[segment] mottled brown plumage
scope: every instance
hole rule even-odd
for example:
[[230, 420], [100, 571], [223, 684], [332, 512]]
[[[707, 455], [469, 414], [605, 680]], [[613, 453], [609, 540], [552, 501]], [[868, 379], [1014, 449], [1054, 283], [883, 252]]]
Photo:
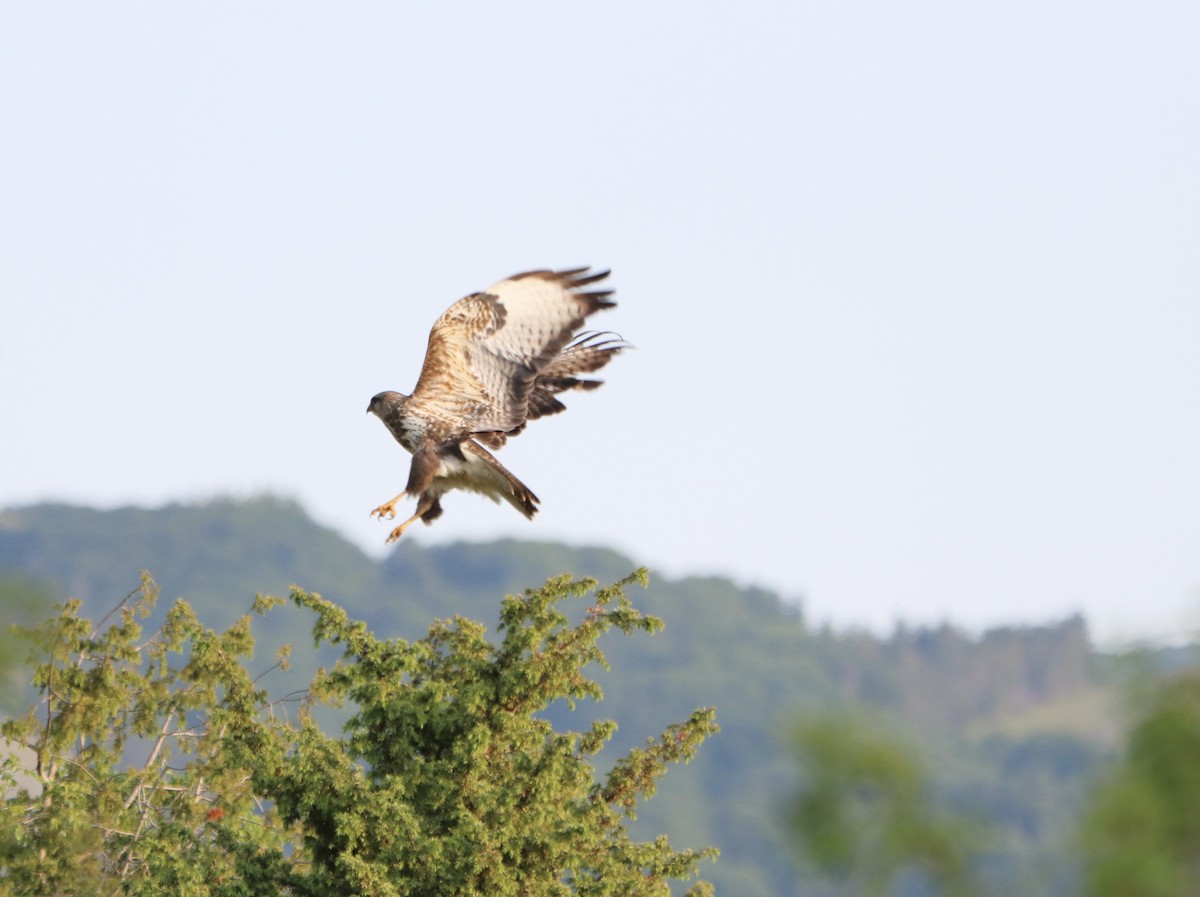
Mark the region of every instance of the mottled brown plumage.
[[536, 513], [539, 499], [483, 446], [497, 449], [525, 428], [527, 421], [565, 410], [557, 395], [571, 389], [593, 390], [602, 382], [578, 377], [601, 368], [627, 345], [610, 333], [576, 333], [590, 314], [614, 306], [609, 289], [585, 289], [607, 278], [609, 271], [591, 273], [587, 267], [557, 272], [542, 270], [521, 273], [455, 302], [434, 324], [420, 375], [411, 396], [389, 390], [375, 395], [368, 407], [413, 456], [405, 491], [371, 511], [374, 516], [394, 518], [396, 503], [409, 494], [417, 498], [416, 512], [392, 531], [387, 541], [395, 541], [417, 518], [429, 523], [441, 514], [440, 496], [453, 489], [474, 491], [509, 503], [529, 519]]

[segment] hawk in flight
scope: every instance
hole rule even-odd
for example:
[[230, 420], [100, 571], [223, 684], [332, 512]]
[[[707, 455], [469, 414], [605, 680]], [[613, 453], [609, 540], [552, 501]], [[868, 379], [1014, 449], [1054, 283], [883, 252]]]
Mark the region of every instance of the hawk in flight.
[[405, 491], [371, 511], [382, 520], [396, 517], [396, 504], [410, 494], [418, 500], [415, 513], [392, 531], [386, 542], [394, 542], [418, 518], [428, 524], [442, 514], [440, 499], [448, 490], [463, 489], [483, 494], [495, 501], [504, 500], [531, 519], [540, 500], [484, 447], [497, 449], [523, 430], [529, 420], [560, 412], [565, 408], [556, 395], [570, 389], [595, 390], [603, 381], [578, 378], [603, 367], [627, 345], [612, 333], [577, 332], [591, 313], [614, 306], [611, 290], [591, 288], [608, 277], [609, 271], [591, 273], [587, 267], [561, 271], [538, 270], [518, 274], [455, 302], [433, 325], [419, 378], [411, 396], [388, 390], [373, 396], [368, 407], [413, 456]]

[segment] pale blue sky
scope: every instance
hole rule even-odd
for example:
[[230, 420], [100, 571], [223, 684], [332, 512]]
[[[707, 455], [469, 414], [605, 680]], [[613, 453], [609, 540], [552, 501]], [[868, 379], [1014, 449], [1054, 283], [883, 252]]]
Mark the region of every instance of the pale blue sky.
[[0, 415], [0, 506], [55, 499], [108, 506], [274, 491], [299, 498], [317, 518], [379, 554], [386, 531], [367, 511], [402, 488], [409, 459], [364, 407], [377, 390], [412, 388], [431, 321], [454, 299], [520, 269], [586, 263], [613, 268], [620, 306], [599, 320], [639, 347], [610, 367], [604, 390], [570, 400], [568, 414], [534, 424], [500, 456], [544, 501], [534, 523], [471, 495], [450, 496], [443, 519], [404, 537], [440, 541], [508, 535], [613, 545], [668, 573], [721, 572], [804, 598], [812, 619], [885, 628], [895, 619], [980, 625], [1048, 620], [1082, 610], [1102, 638], [1181, 632], [1200, 624], [1200, 5], [1180, 3], [608, 3], [602, 4], [0, 3]]

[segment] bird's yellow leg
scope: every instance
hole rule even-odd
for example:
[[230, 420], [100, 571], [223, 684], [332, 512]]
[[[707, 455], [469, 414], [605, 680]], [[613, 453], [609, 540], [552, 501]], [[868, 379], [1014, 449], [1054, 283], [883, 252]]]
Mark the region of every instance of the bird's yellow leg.
[[407, 490], [397, 495], [391, 500], [384, 503], [372, 510], [370, 516], [382, 519], [394, 519], [396, 515], [395, 505], [407, 496]]
[[395, 528], [386, 540], [387, 544], [397, 541], [402, 535], [406, 528], [429, 512], [437, 502], [437, 498], [432, 498], [427, 495], [421, 495], [418, 499], [418, 504], [415, 513], [408, 519]]
[[386, 540], [385, 544], [389, 544], [398, 540], [402, 535], [405, 529], [413, 523], [421, 518], [426, 509], [418, 508], [417, 513], [402, 523], [393, 530]]

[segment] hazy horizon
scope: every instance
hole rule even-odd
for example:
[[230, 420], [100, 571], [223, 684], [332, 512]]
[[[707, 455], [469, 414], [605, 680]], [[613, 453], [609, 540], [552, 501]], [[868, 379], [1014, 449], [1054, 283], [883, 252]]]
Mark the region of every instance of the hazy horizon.
[[291, 495], [358, 545], [381, 547], [387, 529], [367, 514], [404, 487], [409, 459], [364, 407], [378, 390], [412, 388], [432, 322], [454, 299], [522, 269], [588, 264], [612, 269], [618, 307], [595, 318], [637, 346], [605, 370], [606, 385], [512, 440], [500, 459], [543, 500], [535, 522], [471, 496], [450, 495], [442, 519], [409, 535], [433, 542], [505, 536], [609, 545], [670, 571], [714, 572], [804, 598], [813, 618], [876, 628], [895, 618], [978, 627], [1085, 614], [1101, 638], [1182, 635], [1200, 622], [1200, 117], [1200, 7], [1177, 1], [1135, 7], [773, 4], [750, 4], [410, 7], [273, 2], [193, 7], [133, 3], [9, 5], [0, 34], [0, 113], [7, 125], [0, 190], [0, 415], [0, 506], [57, 498], [104, 506], [269, 491]]

